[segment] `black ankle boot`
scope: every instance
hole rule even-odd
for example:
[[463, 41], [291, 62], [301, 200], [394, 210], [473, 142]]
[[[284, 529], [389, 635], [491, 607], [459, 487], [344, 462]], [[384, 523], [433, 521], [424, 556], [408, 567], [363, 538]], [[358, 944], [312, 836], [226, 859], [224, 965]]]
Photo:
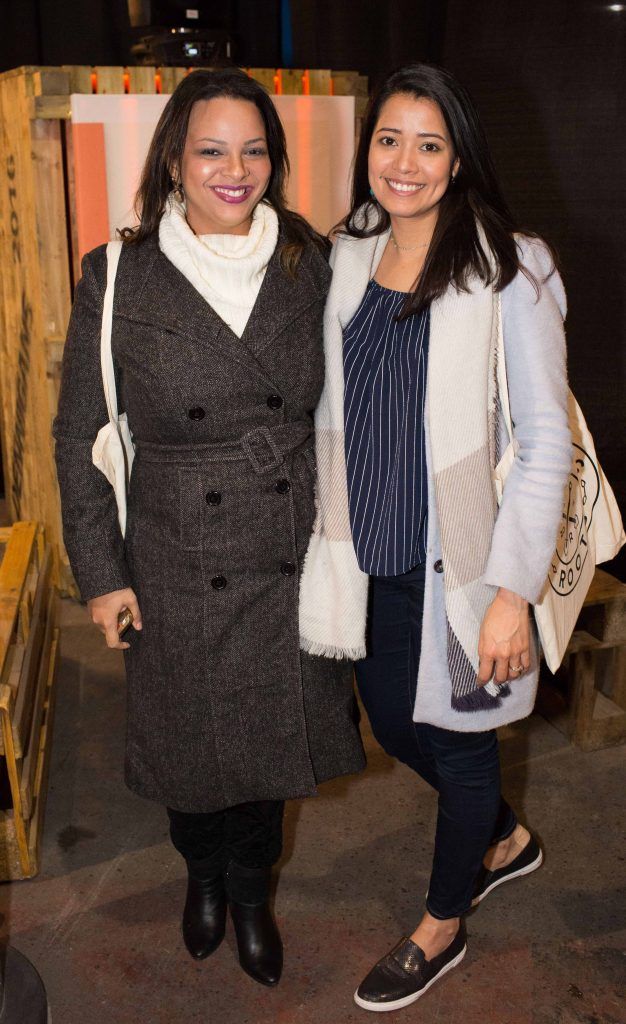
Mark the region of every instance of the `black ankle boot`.
[[224, 938], [227, 902], [224, 881], [222, 873], [205, 878], [192, 876], [193, 867], [188, 864], [189, 873], [186, 899], [182, 922], [182, 930], [185, 946], [192, 957], [197, 960], [203, 959], [211, 955], [218, 947]]
[[280, 979], [283, 965], [283, 949], [280, 935], [269, 905], [270, 868], [246, 868], [231, 861], [226, 871], [226, 885], [230, 910], [236, 934], [240, 965], [247, 974], [260, 983], [269, 986], [276, 985]]

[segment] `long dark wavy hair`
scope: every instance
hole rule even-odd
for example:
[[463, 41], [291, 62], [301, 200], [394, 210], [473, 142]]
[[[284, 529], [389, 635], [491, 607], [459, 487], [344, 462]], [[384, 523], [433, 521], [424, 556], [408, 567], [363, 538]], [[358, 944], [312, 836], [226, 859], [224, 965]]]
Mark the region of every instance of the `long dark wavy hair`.
[[[519, 229], [501, 191], [483, 128], [473, 101], [463, 86], [448, 72], [438, 67], [416, 62], [391, 72], [371, 97], [364, 120], [355, 162], [350, 212], [335, 230], [357, 238], [379, 235], [390, 227], [390, 216], [371, 195], [368, 174], [368, 159], [371, 140], [383, 106], [390, 97], [398, 94], [433, 100], [440, 108], [460, 164], [455, 178], [440, 201], [438, 218], [422, 271], [401, 313], [401, 319], [415, 313], [443, 294], [451, 283], [459, 290], [468, 290], [470, 278], [475, 276], [499, 290], [503, 289], [521, 268], [539, 294], [539, 282], [521, 266], [514, 234]], [[482, 227], [487, 245], [492, 252], [493, 268], [480, 242], [478, 224]], [[366, 220], [357, 212], [365, 206]]]
[[135, 210], [139, 223], [136, 228], [126, 227], [119, 233], [125, 243], [140, 243], [156, 233], [170, 193], [175, 186], [172, 174], [181, 166], [191, 110], [196, 102], [224, 97], [247, 101], [254, 104], [260, 112], [265, 128], [271, 172], [267, 189], [262, 200], [272, 206], [278, 217], [281, 229], [280, 263], [289, 273], [294, 273], [304, 248], [311, 243], [326, 254], [328, 243], [301, 216], [288, 209], [285, 194], [289, 165], [284, 130], [272, 100], [264, 88], [244, 72], [233, 67], [216, 70], [196, 70], [187, 75], [175, 89], [159, 120], [147, 155], [135, 201]]

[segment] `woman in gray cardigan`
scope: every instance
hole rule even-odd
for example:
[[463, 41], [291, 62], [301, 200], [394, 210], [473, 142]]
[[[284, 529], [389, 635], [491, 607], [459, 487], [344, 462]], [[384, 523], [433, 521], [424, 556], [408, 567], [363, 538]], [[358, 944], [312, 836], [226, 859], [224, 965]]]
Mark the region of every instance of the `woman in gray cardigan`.
[[[411, 936], [400, 941], [370, 972], [354, 995], [359, 1006], [375, 1011], [396, 1010], [415, 1001], [464, 957], [466, 946], [463, 916], [499, 884], [534, 871], [542, 862], [542, 851], [501, 795], [496, 727], [531, 713], [537, 684], [538, 657], [528, 609], [541, 595], [554, 549], [571, 455], [567, 413], [563, 288], [548, 247], [536, 237], [518, 235], [498, 185], [478, 116], [466, 92], [446, 71], [414, 64], [391, 75], [370, 102], [355, 165], [352, 209], [339, 229], [331, 261], [334, 273], [325, 313], [326, 382], [316, 417], [319, 509], [302, 580], [300, 626], [302, 647], [311, 653], [356, 658], [356, 682], [380, 745], [410, 766], [438, 792], [439, 807], [432, 872], [425, 912]], [[498, 512], [492, 474], [507, 442], [499, 402], [497, 360], [504, 347], [517, 452]]]
[[[112, 345], [120, 410], [126, 411], [135, 446], [125, 539], [121, 535], [113, 489], [92, 463], [92, 444], [107, 418], [100, 366], [100, 332], [107, 265], [104, 245], [85, 256], [67, 339], [59, 411], [54, 430], [67, 550], [80, 590], [110, 647], [125, 649], [128, 689], [126, 782], [135, 792], [168, 807], [173, 843], [186, 859], [189, 875], [182, 934], [190, 954], [198, 960], [211, 954], [223, 939], [227, 900], [235, 926], [241, 965], [257, 982], [276, 984], [282, 969], [282, 945], [268, 905], [269, 869], [281, 854], [283, 801], [316, 793], [318, 782], [360, 769], [364, 764], [349, 664], [332, 663], [299, 651], [297, 614], [300, 568], [314, 517], [313, 413], [323, 384], [322, 312], [330, 276], [323, 242], [303, 220], [286, 209], [284, 191], [288, 167], [284, 133], [273, 104], [261, 86], [237, 70], [193, 72], [176, 88], [156, 128], [139, 191], [140, 227], [125, 231], [114, 295]], [[117, 634], [118, 613], [131, 609], [134, 626], [121, 642]]]

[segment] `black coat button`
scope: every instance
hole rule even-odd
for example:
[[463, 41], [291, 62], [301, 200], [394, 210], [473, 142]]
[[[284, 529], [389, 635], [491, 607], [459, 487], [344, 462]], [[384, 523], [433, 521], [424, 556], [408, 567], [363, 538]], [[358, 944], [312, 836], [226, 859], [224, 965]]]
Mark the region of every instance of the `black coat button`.
[[215, 491], [211, 491], [206, 494], [206, 502], [211, 505], [216, 506], [220, 504], [222, 496], [220, 492]]
[[191, 420], [202, 420], [205, 416], [205, 410], [200, 406], [191, 408], [188, 412], [188, 415]]
[[442, 560], [438, 559], [439, 560], [436, 560], [433, 566], [434, 570], [438, 573], [443, 573], [444, 569]]
[[271, 410], [276, 410], [282, 408], [284, 401], [282, 397], [278, 395], [270, 395], [267, 399], [267, 404]]
[[212, 587], [217, 590], [223, 590], [227, 585], [227, 581], [225, 577], [220, 575], [212, 578], [211, 583]]
[[288, 577], [294, 575], [296, 571], [296, 565], [292, 562], [285, 562], [281, 564], [280, 570], [283, 575]]
[[290, 491], [291, 487], [289, 480], [285, 479], [279, 479], [275, 484], [275, 491], [281, 494], [285, 494]]

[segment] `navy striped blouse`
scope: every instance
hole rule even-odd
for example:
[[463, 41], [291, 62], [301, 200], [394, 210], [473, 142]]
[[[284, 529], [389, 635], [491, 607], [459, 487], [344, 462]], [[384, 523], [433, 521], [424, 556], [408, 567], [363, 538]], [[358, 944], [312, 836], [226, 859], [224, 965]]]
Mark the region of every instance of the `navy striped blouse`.
[[406, 298], [405, 293], [386, 289], [372, 279], [357, 311], [343, 332], [345, 439], [350, 518], [354, 547], [361, 570], [371, 575], [396, 576], [426, 560], [427, 486], [424, 429], [424, 410], [430, 315], [428, 310], [400, 321], [395, 319]]

